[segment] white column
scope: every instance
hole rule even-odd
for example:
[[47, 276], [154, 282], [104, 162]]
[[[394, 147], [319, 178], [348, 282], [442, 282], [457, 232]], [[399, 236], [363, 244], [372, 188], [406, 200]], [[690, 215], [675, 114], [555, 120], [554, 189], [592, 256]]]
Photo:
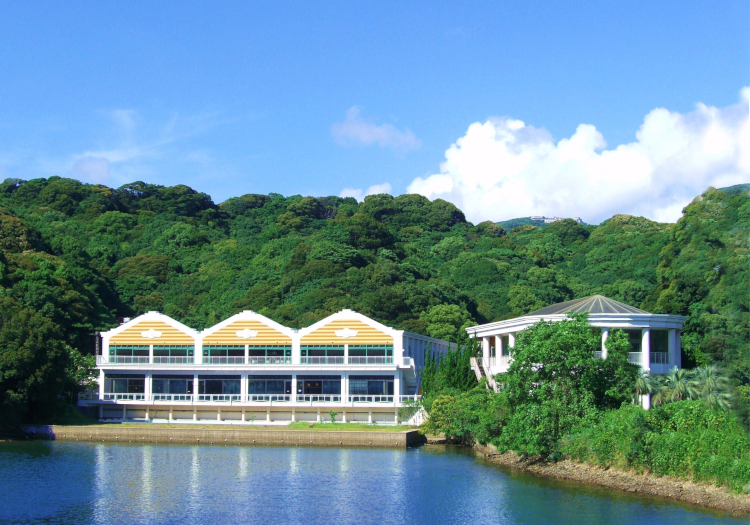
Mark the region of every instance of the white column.
[[342, 421], [343, 423], [347, 423], [346, 415], [346, 411], [344, 408], [342, 411]]
[[267, 413], [266, 422], [269, 423], [271, 422], [270, 412], [270, 408], [271, 407], [267, 408]]
[[220, 422], [221, 420], [221, 408], [220, 406], [217, 410], [217, 422]]
[[318, 407], [317, 412], [316, 421], [317, 423], [321, 423], [320, 407], [319, 409]]
[[489, 359], [490, 355], [490, 342], [489, 337], [482, 337], [482, 358], [485, 360]]
[[247, 373], [243, 373], [242, 375], [241, 373], [241, 393], [240, 391], [242, 403], [247, 401], [248, 389], [248, 375]]
[[145, 374], [144, 389], [144, 398], [147, 403], [150, 402], [152, 395], [152, 372], [148, 372]]
[[642, 331], [641, 354], [641, 366], [644, 371], [650, 371], [650, 328], [643, 328]]
[[509, 338], [509, 341], [508, 346], [509, 346], [509, 350], [513, 348], [515, 345], [515, 333], [510, 333], [508, 334]]
[[301, 340], [295, 335], [292, 340], [292, 364], [299, 365], [301, 361]]
[[640, 396], [641, 398], [641, 402], [642, 406], [645, 410], [649, 410], [650, 408], [651, 402], [651, 398], [650, 394], [645, 394]]
[[103, 400], [105, 385], [105, 373], [103, 369], [99, 369], [99, 400]]
[[294, 422], [296, 421], [296, 417], [295, 408], [292, 408], [292, 410], [291, 421]]
[[193, 386], [193, 398], [194, 402], [198, 400], [199, 388], [199, 382], [198, 375], [194, 373]]
[[195, 407], [193, 407], [193, 421], [196, 422], [197, 420], [197, 408]]
[[401, 372], [397, 371], [394, 376], [394, 401], [397, 407], [399, 402], [401, 393], [401, 386], [400, 373]]
[[194, 342], [194, 351], [193, 362], [197, 364], [202, 363], [202, 338], [197, 338]]
[[372, 424], [372, 409], [369, 410], [368, 419], [368, 424]]
[[682, 368], [681, 363], [681, 330], [675, 330], [675, 361], [674, 365], [678, 368]]
[[173, 419], [173, 407], [169, 405], [168, 422], [170, 422], [171, 423]]
[[393, 356], [394, 364], [399, 365], [403, 362], [403, 358], [405, 357], [404, 344], [404, 337], [403, 332], [401, 332], [395, 336], [393, 342]]
[[609, 336], [610, 330], [609, 328], [602, 328], [601, 333], [602, 333], [601, 346], [602, 355], [602, 359], [606, 360], [608, 355], [607, 353], [606, 342]]
[[297, 391], [297, 375], [293, 373], [291, 383], [291, 401], [296, 401]]
[[679, 359], [677, 356], [677, 349], [678, 345], [677, 340], [677, 329], [669, 329], [668, 332], [668, 349], [669, 367], [675, 366], [679, 367], [678, 363]]
[[244, 423], [246, 422], [246, 410], [243, 406], [241, 414], [241, 422]]
[[153, 346], [155, 345], [149, 345], [149, 364], [153, 364]]
[[344, 364], [349, 364], [348, 358], [349, 354], [348, 355], [349, 346], [350, 345], [346, 344], [344, 346]]
[[244, 350], [244, 362], [246, 365], [249, 364], [249, 346], [250, 345], [246, 344]]
[[346, 403], [348, 401], [348, 397], [347, 380], [348, 373], [342, 373], [341, 378], [341, 399], [342, 403]]
[[495, 338], [495, 359], [499, 358], [502, 354], [502, 339], [500, 335], [496, 335]]

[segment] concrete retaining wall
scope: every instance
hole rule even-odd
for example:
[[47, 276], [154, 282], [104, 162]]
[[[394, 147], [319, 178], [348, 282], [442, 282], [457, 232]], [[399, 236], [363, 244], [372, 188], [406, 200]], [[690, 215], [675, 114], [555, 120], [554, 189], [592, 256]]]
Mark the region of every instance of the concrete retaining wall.
[[415, 430], [402, 431], [342, 431], [241, 428], [173, 428], [146, 424], [135, 426], [102, 425], [80, 426], [39, 425], [26, 427], [27, 433], [40, 438], [67, 441], [81, 441], [139, 443], [241, 444], [250, 445], [312, 446], [323, 446], [397, 448], [404, 449], [424, 442], [424, 437]]

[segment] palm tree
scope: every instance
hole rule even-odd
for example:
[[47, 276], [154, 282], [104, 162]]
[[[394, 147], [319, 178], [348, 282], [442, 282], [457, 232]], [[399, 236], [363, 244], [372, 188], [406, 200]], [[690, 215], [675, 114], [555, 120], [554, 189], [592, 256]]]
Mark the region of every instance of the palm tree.
[[653, 390], [653, 381], [649, 373], [641, 369], [638, 373], [634, 387], [635, 392], [637, 396], [641, 396], [651, 394]]
[[710, 406], [725, 409], [729, 407], [731, 399], [729, 389], [730, 385], [728, 377], [724, 376], [721, 368], [714, 364], [696, 368], [693, 374], [692, 387], [696, 392], [696, 397], [705, 400]]
[[675, 366], [664, 376], [659, 395], [663, 395], [665, 402], [670, 402], [693, 399], [697, 398], [697, 392], [694, 386], [692, 378], [693, 374], [691, 371], [684, 369], [679, 369]]

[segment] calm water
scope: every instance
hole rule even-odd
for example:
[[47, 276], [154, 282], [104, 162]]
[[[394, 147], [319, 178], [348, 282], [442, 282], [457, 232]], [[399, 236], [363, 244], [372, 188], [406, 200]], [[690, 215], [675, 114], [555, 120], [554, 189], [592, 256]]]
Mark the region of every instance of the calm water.
[[668, 523], [695, 524], [747, 522], [658, 499], [643, 497], [570, 483], [551, 481], [504, 470], [486, 463], [467, 450], [432, 445], [405, 451], [350, 449], [218, 446], [134, 445], [37, 442], [29, 443], [0, 443], [0, 522], [5, 523], [283, 523], [407, 523], [596, 524], [603, 523], [634, 524]]

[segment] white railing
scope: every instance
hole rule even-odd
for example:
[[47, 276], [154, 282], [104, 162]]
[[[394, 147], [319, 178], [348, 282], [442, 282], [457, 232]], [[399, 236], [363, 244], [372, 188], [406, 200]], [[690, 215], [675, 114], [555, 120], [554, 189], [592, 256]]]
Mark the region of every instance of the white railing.
[[409, 357], [403, 357], [403, 365], [401, 366], [413, 368], [415, 367], [415, 363], [413, 358]]
[[220, 365], [233, 364], [244, 364], [245, 360], [244, 356], [203, 356], [203, 364], [216, 364]]
[[416, 403], [420, 400], [422, 396], [418, 395], [400, 395], [399, 398], [399, 404], [402, 405], [405, 403]]
[[103, 359], [106, 356], [97, 356], [97, 364], [109, 363], [110, 364], [149, 364], [149, 356], [109, 356], [108, 360]]
[[247, 402], [290, 402], [292, 396], [289, 394], [248, 394], [247, 398]]
[[191, 356], [153, 356], [153, 364], [193, 364], [195, 359]]
[[243, 397], [239, 394], [198, 394], [198, 402], [241, 402]]
[[642, 353], [640, 352], [630, 352], [628, 353], [628, 357], [627, 359], [629, 363], [637, 365], [641, 365], [642, 363]]
[[248, 365], [274, 365], [291, 364], [291, 356], [248, 356]]
[[387, 356], [348, 356], [348, 364], [353, 365], [378, 365], [393, 364], [393, 357]]
[[307, 357], [301, 357], [301, 364], [315, 365], [330, 364], [344, 364], [344, 356], [309, 356]]
[[309, 403], [318, 402], [341, 402], [341, 395], [334, 395], [312, 394], [306, 395], [296, 395], [296, 402], [311, 402]]
[[103, 400], [116, 401], [123, 400], [136, 401], [145, 400], [145, 395], [141, 393], [104, 393]]
[[78, 397], [79, 400], [84, 401], [98, 400], [99, 398], [99, 394], [100, 393], [96, 392], [86, 391], [88, 392], [79, 392]]
[[155, 402], [193, 402], [193, 394], [166, 394], [160, 393], [158, 394], [153, 394], [151, 399]]
[[355, 403], [361, 402], [370, 403], [393, 403], [394, 397], [393, 395], [349, 395], [349, 401]]
[[497, 362], [497, 358], [496, 357], [492, 357], [486, 358], [482, 357], [484, 358], [481, 358], [482, 364], [485, 370], [489, 372], [491, 368], [495, 367]]
[[594, 358], [597, 359], [603, 359], [603, 352], [601, 351], [594, 351]]
[[666, 352], [650, 352], [650, 363], [657, 364], [669, 364], [669, 354]]

